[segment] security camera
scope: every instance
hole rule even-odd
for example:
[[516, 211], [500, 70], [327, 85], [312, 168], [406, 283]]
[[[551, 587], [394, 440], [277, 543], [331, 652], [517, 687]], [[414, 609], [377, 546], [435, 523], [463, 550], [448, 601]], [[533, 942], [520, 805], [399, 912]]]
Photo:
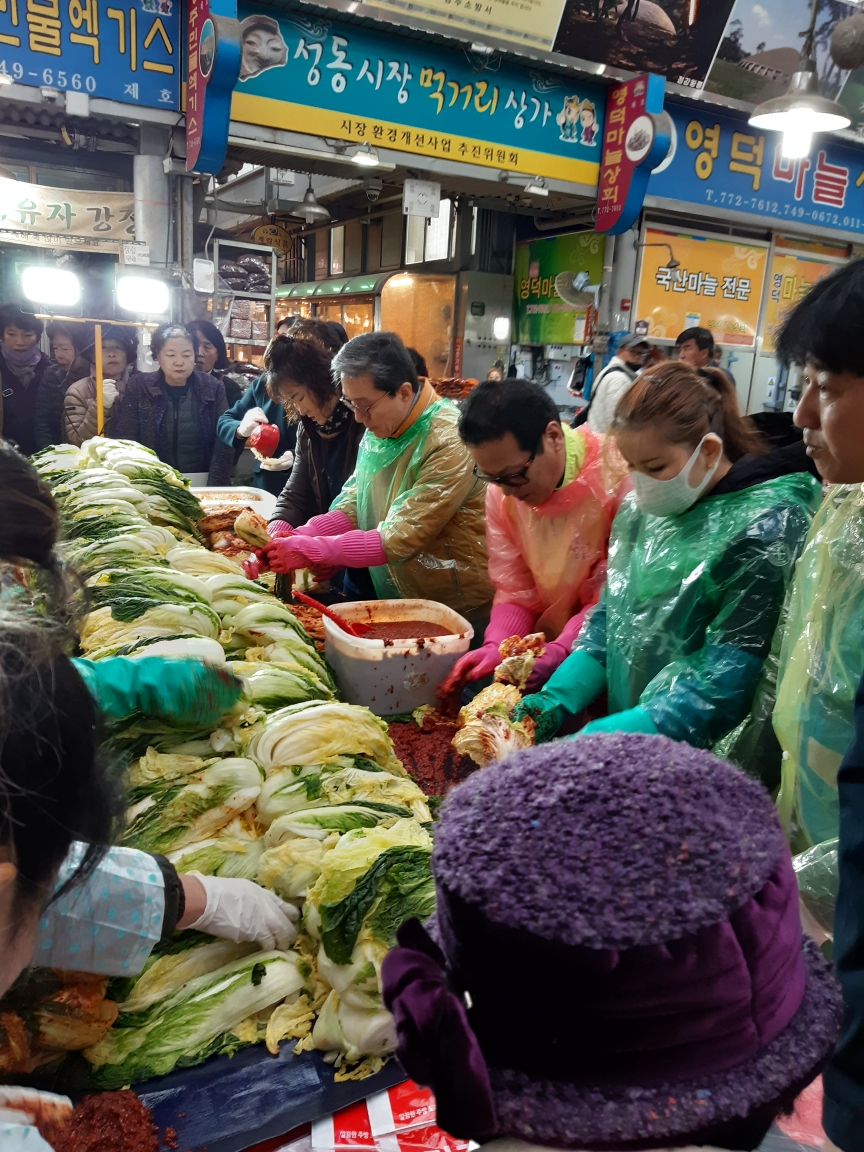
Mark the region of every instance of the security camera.
[[41, 87], [40, 94], [43, 101], [50, 104], [57, 105], [64, 101], [64, 92], [48, 87]]
[[379, 198], [384, 185], [381, 179], [373, 177], [369, 177], [364, 180], [364, 188], [367, 199], [370, 203], [375, 203]]

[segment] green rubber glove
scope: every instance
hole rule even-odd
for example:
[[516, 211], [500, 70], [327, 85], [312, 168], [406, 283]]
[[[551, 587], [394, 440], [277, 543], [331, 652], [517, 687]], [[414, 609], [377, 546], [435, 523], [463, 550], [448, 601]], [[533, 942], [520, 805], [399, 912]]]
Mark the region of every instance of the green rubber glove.
[[591, 734], [620, 732], [625, 733], [638, 733], [654, 735], [659, 733], [649, 713], [640, 705], [590, 722], [583, 727], [576, 736]]
[[222, 715], [231, 709], [241, 695], [241, 684], [228, 669], [217, 669], [198, 660], [151, 656], [133, 660], [125, 657], [106, 658], [97, 662], [84, 659], [73, 659], [74, 663], [103, 714], [112, 719], [122, 719], [136, 712], [158, 717], [180, 724], [194, 724], [203, 727], [216, 724]]
[[539, 693], [527, 696], [514, 709], [512, 715], [516, 721], [528, 716], [532, 718], [536, 726], [535, 743], [539, 744], [551, 740], [558, 731], [568, 715], [576, 715], [599, 695], [606, 686], [606, 670], [599, 662], [582, 650], [576, 650], [556, 670]]

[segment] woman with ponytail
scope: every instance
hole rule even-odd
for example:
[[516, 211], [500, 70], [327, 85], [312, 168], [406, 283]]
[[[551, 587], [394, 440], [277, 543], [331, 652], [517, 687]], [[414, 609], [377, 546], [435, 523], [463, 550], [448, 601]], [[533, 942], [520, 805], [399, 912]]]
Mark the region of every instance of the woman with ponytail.
[[549, 739], [605, 692], [609, 714], [582, 727], [581, 732], [614, 731], [657, 733], [700, 747], [711, 747], [747, 716], [763, 663], [767, 655], [793, 569], [820, 498], [820, 484], [807, 472], [789, 472], [789, 460], [781, 453], [769, 454], [748, 421], [740, 415], [734, 389], [722, 373], [709, 369], [700, 374], [677, 360], [646, 371], [619, 401], [610, 431], [630, 469], [633, 491], [624, 500], [612, 526], [606, 587], [574, 643], [572, 652], [539, 693], [525, 698], [516, 710], [517, 719], [530, 715], [537, 725], [537, 743]]

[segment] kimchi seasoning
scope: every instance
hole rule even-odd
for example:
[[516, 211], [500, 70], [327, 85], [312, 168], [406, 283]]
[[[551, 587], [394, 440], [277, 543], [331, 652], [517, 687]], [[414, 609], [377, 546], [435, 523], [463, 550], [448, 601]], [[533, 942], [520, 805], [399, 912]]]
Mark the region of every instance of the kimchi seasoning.
[[74, 1108], [71, 1119], [54, 1143], [55, 1152], [159, 1152], [159, 1136], [149, 1110], [132, 1091], [126, 1090], [87, 1096]]

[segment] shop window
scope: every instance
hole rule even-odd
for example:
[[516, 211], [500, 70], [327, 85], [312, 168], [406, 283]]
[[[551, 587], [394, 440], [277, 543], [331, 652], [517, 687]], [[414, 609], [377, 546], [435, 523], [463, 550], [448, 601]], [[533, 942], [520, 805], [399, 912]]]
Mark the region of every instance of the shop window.
[[452, 207], [450, 199], [441, 199], [438, 218], [428, 220], [424, 217], [409, 216], [407, 220], [405, 265], [407, 265], [452, 259], [453, 236], [452, 219]]
[[344, 259], [345, 251], [345, 226], [339, 226], [333, 228], [331, 232], [330, 257], [330, 276], [334, 277], [343, 275], [345, 263]]

